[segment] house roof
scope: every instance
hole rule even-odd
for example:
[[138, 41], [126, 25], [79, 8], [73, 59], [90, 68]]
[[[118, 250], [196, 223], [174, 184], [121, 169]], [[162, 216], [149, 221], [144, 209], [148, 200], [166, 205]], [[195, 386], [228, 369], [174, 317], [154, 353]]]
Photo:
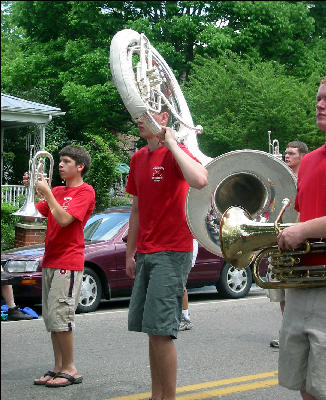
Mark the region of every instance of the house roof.
[[1, 93], [1, 116], [2, 126], [5, 128], [34, 124], [45, 124], [51, 121], [53, 116], [64, 115], [65, 113], [59, 108], [22, 99], [17, 97]]

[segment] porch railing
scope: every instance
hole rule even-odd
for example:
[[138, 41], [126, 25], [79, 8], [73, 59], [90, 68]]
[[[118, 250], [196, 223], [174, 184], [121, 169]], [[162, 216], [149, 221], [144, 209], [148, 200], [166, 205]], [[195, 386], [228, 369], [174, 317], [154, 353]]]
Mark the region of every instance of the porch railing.
[[2, 185], [1, 188], [1, 203], [10, 203], [14, 205], [14, 206], [18, 206], [19, 204], [19, 197], [21, 196], [25, 196], [26, 194], [26, 189], [24, 185]]

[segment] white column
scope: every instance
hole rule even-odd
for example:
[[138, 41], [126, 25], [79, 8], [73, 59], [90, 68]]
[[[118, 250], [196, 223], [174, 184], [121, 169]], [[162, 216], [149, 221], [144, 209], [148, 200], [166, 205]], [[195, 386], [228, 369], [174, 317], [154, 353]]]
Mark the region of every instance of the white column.
[[40, 150], [44, 150], [45, 148], [45, 124], [41, 124], [43, 125], [39, 125], [40, 133]]

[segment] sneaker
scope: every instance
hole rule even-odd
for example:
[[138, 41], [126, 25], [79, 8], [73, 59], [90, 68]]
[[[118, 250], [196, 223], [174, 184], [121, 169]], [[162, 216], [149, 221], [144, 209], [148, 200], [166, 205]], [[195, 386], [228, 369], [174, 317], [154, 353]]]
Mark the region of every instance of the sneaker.
[[8, 321], [28, 320], [30, 320], [34, 318], [30, 315], [25, 314], [16, 307], [12, 308], [8, 308]]
[[270, 343], [270, 347], [279, 348], [279, 339], [273, 339]]
[[190, 320], [191, 319], [186, 319], [182, 314], [181, 321], [181, 322], [179, 326], [179, 331], [191, 330], [192, 328], [192, 324]]

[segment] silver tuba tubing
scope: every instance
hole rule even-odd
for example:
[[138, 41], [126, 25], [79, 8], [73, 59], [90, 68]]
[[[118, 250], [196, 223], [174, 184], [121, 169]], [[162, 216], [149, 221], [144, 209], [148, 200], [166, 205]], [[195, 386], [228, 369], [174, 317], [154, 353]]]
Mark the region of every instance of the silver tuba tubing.
[[150, 43], [146, 36], [130, 29], [124, 29], [115, 34], [110, 45], [110, 67], [113, 81], [117, 88], [123, 102], [133, 120], [141, 120], [155, 134], [159, 134], [162, 130], [151, 114], [162, 112], [162, 107], [166, 106], [171, 113], [173, 128], [176, 132], [176, 138], [178, 142], [182, 142], [191, 152], [204, 165], [213, 160], [201, 152], [197, 142], [197, 134], [202, 133], [202, 126], [194, 126], [188, 106], [181, 89], [173, 73], [161, 55]]
[[[19, 216], [22, 221], [31, 222], [39, 222], [46, 218], [38, 211], [35, 205], [35, 195], [38, 181], [41, 175], [46, 179], [50, 187], [52, 182], [54, 162], [52, 155], [48, 151], [41, 150], [36, 153], [34, 157], [32, 157], [32, 151], [34, 146], [31, 146], [30, 156], [29, 163], [29, 187], [27, 188], [27, 192], [25, 201], [22, 207], [11, 215]], [[45, 158], [49, 158], [50, 165], [48, 178], [44, 171], [45, 163]]]

